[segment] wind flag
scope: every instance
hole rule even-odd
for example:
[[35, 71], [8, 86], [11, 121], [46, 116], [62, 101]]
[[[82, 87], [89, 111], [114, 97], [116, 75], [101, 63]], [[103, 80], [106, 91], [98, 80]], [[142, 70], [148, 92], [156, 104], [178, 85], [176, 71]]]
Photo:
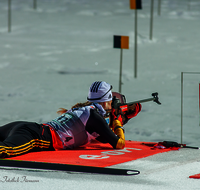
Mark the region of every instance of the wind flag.
[[142, 0], [130, 0], [130, 9], [142, 9]]
[[129, 49], [129, 36], [120, 36], [114, 35], [113, 38], [113, 48], [119, 48], [120, 50], [120, 66], [119, 81], [119, 93], [121, 93], [122, 77], [122, 65], [123, 53], [123, 49]]
[[114, 38], [113, 43], [114, 41], [113, 47], [116, 48], [125, 49], [129, 49], [129, 36], [118, 36], [114, 35]]

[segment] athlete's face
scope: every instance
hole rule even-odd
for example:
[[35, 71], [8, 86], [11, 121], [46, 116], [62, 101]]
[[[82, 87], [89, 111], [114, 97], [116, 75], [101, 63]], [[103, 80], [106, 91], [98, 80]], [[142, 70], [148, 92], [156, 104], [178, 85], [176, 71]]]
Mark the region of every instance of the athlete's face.
[[113, 109], [112, 108], [111, 103], [112, 105], [112, 99], [111, 101], [105, 102], [105, 104], [103, 105], [105, 105], [104, 109], [107, 110]]

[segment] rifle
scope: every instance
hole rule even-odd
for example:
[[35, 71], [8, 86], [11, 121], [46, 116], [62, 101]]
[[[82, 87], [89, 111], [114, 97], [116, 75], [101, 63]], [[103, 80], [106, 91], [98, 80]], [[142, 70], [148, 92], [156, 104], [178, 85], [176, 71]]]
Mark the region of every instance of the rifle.
[[127, 120], [126, 115], [134, 111], [135, 107], [137, 103], [141, 103], [146, 102], [153, 101], [160, 105], [161, 103], [159, 101], [158, 94], [157, 92], [153, 93], [152, 94], [153, 97], [151, 98], [140, 100], [132, 102], [126, 103], [126, 99], [125, 96], [119, 93], [113, 92], [112, 107], [114, 113], [117, 118], [121, 115], [121, 116], [123, 119], [123, 124], [124, 124], [128, 121], [124, 121]]
[[187, 144], [180, 144], [176, 142], [172, 141], [162, 141], [164, 142], [160, 142], [158, 143], [162, 143], [164, 147], [165, 145], [166, 148], [173, 147], [187, 148], [198, 149], [199, 149], [199, 147], [187, 146], [185, 145]]
[[162, 141], [164, 142], [152, 143], [142, 143], [142, 145], [144, 145], [154, 148], [174, 148], [172, 147], [181, 148], [188, 148], [195, 149], [199, 149], [199, 147], [187, 146], [185, 145], [187, 144], [180, 144], [176, 142], [172, 141]]

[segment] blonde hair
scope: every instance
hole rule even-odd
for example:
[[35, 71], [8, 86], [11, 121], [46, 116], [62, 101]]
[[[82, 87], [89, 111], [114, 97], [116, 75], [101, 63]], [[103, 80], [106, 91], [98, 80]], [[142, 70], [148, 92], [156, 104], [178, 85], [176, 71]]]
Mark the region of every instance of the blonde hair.
[[[71, 107], [71, 109], [76, 108], [78, 108], [88, 106], [92, 104], [92, 102], [87, 101], [83, 103], [78, 103]], [[61, 115], [62, 115], [62, 114], [67, 112], [68, 110], [64, 108], [58, 108], [60, 109], [56, 112]]]

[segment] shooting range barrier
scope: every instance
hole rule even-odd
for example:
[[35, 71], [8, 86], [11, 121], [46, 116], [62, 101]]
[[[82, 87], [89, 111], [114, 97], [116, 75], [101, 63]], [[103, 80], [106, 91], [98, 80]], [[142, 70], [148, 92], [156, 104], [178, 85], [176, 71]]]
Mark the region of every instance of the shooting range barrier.
[[[184, 78], [184, 74], [191, 75], [200, 75], [200, 72], [181, 72], [181, 145], [183, 142], [183, 86]], [[199, 90], [198, 88], [199, 96], [198, 94], [199, 104], [199, 114], [198, 112], [199, 118], [199, 126], [200, 124], [200, 82], [198, 85], [197, 83]]]

